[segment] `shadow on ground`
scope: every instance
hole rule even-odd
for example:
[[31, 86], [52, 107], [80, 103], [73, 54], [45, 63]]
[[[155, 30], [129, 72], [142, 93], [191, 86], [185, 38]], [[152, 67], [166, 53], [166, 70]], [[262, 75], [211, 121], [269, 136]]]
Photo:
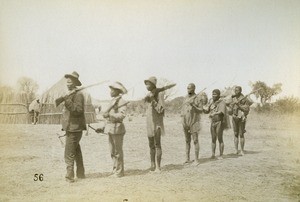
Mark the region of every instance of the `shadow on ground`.
[[245, 150], [245, 154], [257, 154], [262, 152], [260, 151], [255, 151]]
[[111, 172], [107, 172], [103, 173], [92, 173], [86, 174], [86, 178], [103, 178], [107, 177], [111, 175]]
[[183, 164], [169, 164], [164, 166], [163, 165], [162, 170], [165, 171], [180, 170], [181, 170], [185, 167], [184, 166]]
[[130, 170], [126, 170], [125, 173], [126, 176], [133, 176], [144, 175], [150, 172], [150, 169], [143, 170], [139, 169], [128, 169]]
[[[150, 169], [143, 170], [139, 169], [133, 169], [129, 170], [131, 169], [127, 170], [126, 169], [125, 174], [126, 176], [130, 176], [145, 175], [149, 173], [150, 173]], [[161, 168], [162, 172], [176, 170], [180, 170], [184, 168], [184, 165], [182, 164], [169, 164], [167, 165], [166, 165]]]

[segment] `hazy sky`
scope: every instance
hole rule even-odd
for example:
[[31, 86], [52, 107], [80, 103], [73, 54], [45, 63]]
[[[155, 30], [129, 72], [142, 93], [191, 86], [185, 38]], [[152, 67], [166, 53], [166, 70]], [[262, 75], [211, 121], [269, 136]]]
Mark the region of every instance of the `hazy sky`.
[[[129, 88], [135, 86], [133, 98], [142, 98], [146, 92], [143, 80], [153, 75], [164, 78], [177, 83], [178, 96], [186, 94], [187, 83], [194, 82], [199, 90], [207, 86], [209, 95], [213, 88], [223, 88], [230, 85], [242, 85], [245, 93], [250, 92], [249, 81], [261, 80], [270, 85], [279, 82], [283, 82], [284, 95], [291, 95], [300, 96], [300, 0], [269, 1], [255, 0], [190, 1], [186, 0], [178, 1], [142, 1], [138, 0], [126, 1], [122, 0], [98, 1], [70, 1], [58, 0], [40, 1], [0, 0], [0, 84], [14, 85], [19, 77], [26, 76], [33, 78], [40, 86], [39, 92], [41, 93], [58, 81], [66, 73], [70, 73], [75, 69], [80, 75], [81, 82], [85, 85], [108, 79], [112, 81], [119, 80]], [[93, 97], [105, 99], [110, 95], [106, 85], [89, 90]], [[215, 81], [215, 85], [209, 85]]]

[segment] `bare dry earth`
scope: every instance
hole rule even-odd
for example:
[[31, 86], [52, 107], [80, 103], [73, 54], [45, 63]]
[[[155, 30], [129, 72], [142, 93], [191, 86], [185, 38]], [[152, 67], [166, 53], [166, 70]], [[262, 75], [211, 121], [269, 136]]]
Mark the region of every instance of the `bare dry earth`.
[[[221, 160], [209, 160], [211, 153], [210, 144], [209, 121], [205, 115], [202, 119], [202, 130], [200, 135], [201, 161], [199, 165], [183, 165], [185, 158], [185, 143], [179, 116], [166, 117], [165, 122], [167, 134], [162, 138], [163, 158], [163, 170], [161, 174], [152, 174], [147, 170], [149, 166], [149, 153], [147, 137], [145, 133], [145, 117], [134, 117], [132, 121], [126, 123], [127, 133], [124, 140], [125, 170], [125, 177], [118, 179], [109, 177], [112, 165], [109, 152], [107, 136], [90, 132], [89, 136], [84, 135], [81, 142], [87, 178], [71, 184], [64, 181], [65, 167], [63, 156], [64, 150], [61, 146], [56, 134], [57, 132], [61, 134], [59, 125], [0, 125], [0, 149], [1, 153], [0, 196], [0, 201], [127, 201], [175, 201], [300, 201], [300, 124], [300, 118], [295, 116], [271, 116], [250, 114], [247, 125], [246, 142], [246, 156], [240, 156], [234, 155], [233, 134], [231, 130], [224, 133], [225, 151], [225, 158]], [[34, 174], [41, 174], [45, 175], [42, 182], [34, 181]], [[192, 158], [194, 157], [192, 148]]]

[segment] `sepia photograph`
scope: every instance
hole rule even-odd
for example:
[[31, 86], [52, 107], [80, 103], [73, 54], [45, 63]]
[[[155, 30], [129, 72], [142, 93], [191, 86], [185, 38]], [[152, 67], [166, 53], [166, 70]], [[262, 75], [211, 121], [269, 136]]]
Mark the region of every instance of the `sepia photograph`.
[[0, 0], [0, 186], [0, 201], [82, 201], [125, 202], [274, 201], [300, 201], [300, 0], [294, 0], [109, 0]]

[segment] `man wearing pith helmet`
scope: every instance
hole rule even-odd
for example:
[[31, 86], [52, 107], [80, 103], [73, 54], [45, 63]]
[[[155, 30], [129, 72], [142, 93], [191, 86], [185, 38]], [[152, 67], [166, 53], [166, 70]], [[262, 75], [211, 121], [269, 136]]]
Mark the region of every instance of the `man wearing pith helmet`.
[[161, 160], [162, 156], [161, 141], [161, 135], [164, 135], [165, 131], [164, 130], [163, 116], [164, 118], [164, 96], [162, 92], [175, 86], [177, 84], [173, 84], [160, 88], [156, 88], [157, 81], [156, 77], [151, 77], [144, 81], [146, 87], [149, 92], [144, 100], [147, 104], [146, 119], [147, 117], [147, 132], [150, 150], [151, 167], [149, 171], [154, 171], [159, 173], [161, 170]]
[[[122, 95], [127, 93], [126, 88], [119, 82], [115, 82], [109, 86], [111, 91], [110, 92], [112, 99], [110, 103], [109, 107], [103, 115], [103, 117], [107, 119], [107, 123], [105, 127], [104, 132], [108, 134], [109, 138], [109, 145], [110, 149], [111, 157], [113, 161], [113, 166], [112, 173], [114, 177], [120, 177], [124, 176], [124, 169], [123, 146], [123, 139], [126, 132], [125, 127], [123, 121], [126, 116], [126, 103], [124, 99], [123, 101]], [[99, 128], [95, 132], [102, 132], [103, 130]]]
[[81, 91], [77, 91], [77, 87], [82, 85], [79, 79], [79, 74], [74, 71], [73, 73], [65, 75], [68, 91], [69, 91], [67, 95], [61, 97], [56, 100], [56, 104], [58, 105], [64, 101], [63, 119], [62, 124], [63, 131], [66, 131], [66, 137], [65, 154], [64, 156], [67, 167], [66, 181], [70, 182], [74, 182], [74, 161], [76, 162], [77, 168], [76, 175], [77, 173], [77, 178], [85, 178], [85, 172], [84, 168], [82, 155], [81, 148], [79, 143], [82, 137], [82, 131], [86, 129], [86, 123], [84, 113], [84, 96]]

